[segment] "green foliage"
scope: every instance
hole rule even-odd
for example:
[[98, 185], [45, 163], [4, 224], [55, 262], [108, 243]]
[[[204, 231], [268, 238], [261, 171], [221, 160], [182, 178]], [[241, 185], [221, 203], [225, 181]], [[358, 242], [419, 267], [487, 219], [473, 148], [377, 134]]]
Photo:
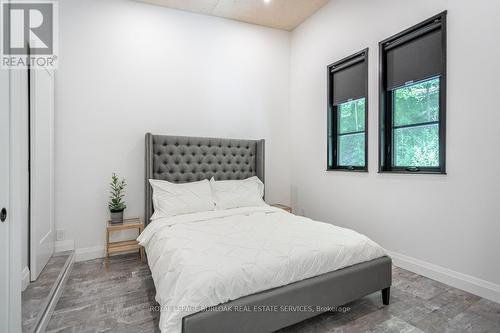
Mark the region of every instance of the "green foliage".
[[[403, 87], [395, 90], [393, 95], [394, 115], [393, 127], [395, 125], [394, 134], [394, 166], [401, 167], [439, 167], [439, 161], [439, 114], [439, 78], [426, 81]], [[411, 127], [396, 128], [399, 126], [407, 126], [409, 125], [415, 125]]]
[[339, 137], [338, 156], [338, 165], [343, 166], [365, 166], [365, 133], [361, 133], [359, 134], [354, 134], [344, 135]]
[[[360, 99], [344, 103], [338, 106], [338, 134], [343, 134], [338, 137], [338, 165], [343, 166], [365, 166], [365, 98]], [[363, 133], [356, 133], [361, 131]]]
[[341, 134], [356, 132], [365, 130], [365, 97], [357, 100], [344, 103], [338, 106], [338, 133]]
[[394, 162], [395, 166], [410, 167], [439, 167], [439, 124], [422, 126], [398, 129], [394, 130]]
[[110, 211], [115, 212], [123, 211], [127, 207], [123, 201], [124, 194], [124, 190], [126, 186], [126, 182], [125, 179], [119, 180], [114, 172], [112, 175], [112, 180], [110, 184], [111, 189], [110, 194], [110, 198], [109, 207]]
[[394, 126], [400, 126], [425, 123], [439, 120], [439, 78], [434, 79], [399, 88], [394, 91]]

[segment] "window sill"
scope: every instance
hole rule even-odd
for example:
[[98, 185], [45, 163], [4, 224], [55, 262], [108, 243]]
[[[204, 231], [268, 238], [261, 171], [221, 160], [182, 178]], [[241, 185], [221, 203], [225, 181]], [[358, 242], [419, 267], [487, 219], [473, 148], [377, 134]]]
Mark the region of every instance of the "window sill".
[[334, 171], [346, 172], [363, 173], [368, 173], [368, 169], [352, 169], [336, 168], [327, 168], [325, 171], [329, 172]]
[[433, 175], [447, 175], [446, 171], [436, 171], [426, 170], [416, 171], [398, 170], [379, 170], [378, 173], [381, 174], [412, 174], [416, 175], [420, 174]]

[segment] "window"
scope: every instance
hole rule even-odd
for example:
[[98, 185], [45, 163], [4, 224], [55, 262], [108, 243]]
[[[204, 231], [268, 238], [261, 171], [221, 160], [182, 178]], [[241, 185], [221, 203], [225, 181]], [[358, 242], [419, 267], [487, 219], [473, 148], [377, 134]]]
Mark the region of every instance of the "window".
[[368, 50], [366, 49], [353, 55], [328, 66], [328, 75], [329, 79], [328, 88], [328, 170], [363, 171], [367, 171], [367, 138], [366, 134], [367, 124], [367, 60]]
[[446, 67], [446, 11], [380, 43], [381, 64], [380, 85], [380, 172], [440, 173], [445, 173]]

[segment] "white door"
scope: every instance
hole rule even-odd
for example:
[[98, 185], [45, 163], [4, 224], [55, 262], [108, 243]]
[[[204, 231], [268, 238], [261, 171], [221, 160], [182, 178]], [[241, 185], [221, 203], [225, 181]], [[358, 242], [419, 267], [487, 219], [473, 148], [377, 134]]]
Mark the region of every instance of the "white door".
[[9, 178], [9, 150], [10, 102], [10, 92], [9, 71], [4, 69], [0, 69], [0, 222], [0, 315], [0, 332], [8, 332], [9, 318], [9, 265], [9, 250], [10, 246], [9, 237]]
[[30, 97], [31, 147], [30, 163], [31, 167], [31, 200], [30, 223], [30, 242], [31, 246], [30, 261], [31, 281], [36, 280], [54, 251], [55, 236], [54, 213], [54, 140], [53, 136], [54, 118], [54, 87], [53, 72], [43, 69], [30, 70]]

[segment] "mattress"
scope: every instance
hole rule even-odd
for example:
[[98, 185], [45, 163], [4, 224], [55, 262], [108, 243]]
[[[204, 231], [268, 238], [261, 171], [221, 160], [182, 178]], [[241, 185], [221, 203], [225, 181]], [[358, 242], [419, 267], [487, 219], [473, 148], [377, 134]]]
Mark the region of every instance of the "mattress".
[[153, 220], [138, 238], [139, 243], [144, 246], [148, 256], [148, 261], [157, 292], [156, 299], [161, 307], [160, 328], [162, 332], [180, 333], [182, 329], [182, 318], [191, 314], [235, 299], [309, 278], [384, 256], [385, 252], [380, 246], [365, 236], [352, 230], [294, 215], [277, 208], [267, 206], [241, 208], [182, 215]]

